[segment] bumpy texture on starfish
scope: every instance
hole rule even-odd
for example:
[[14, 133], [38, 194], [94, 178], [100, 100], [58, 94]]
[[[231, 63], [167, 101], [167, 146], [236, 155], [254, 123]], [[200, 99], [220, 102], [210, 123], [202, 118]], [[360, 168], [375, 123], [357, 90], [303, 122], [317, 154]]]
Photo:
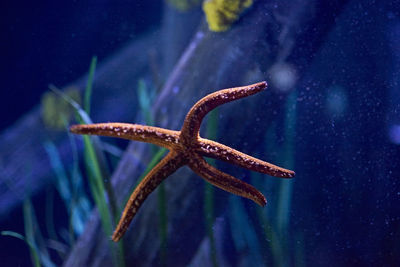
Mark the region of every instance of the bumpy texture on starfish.
[[252, 186], [230, 175], [220, 171], [210, 165], [204, 160], [203, 156], [219, 159], [247, 169], [277, 177], [286, 178], [294, 177], [294, 172], [255, 158], [216, 142], [200, 137], [199, 132], [201, 121], [207, 113], [218, 106], [228, 102], [258, 93], [268, 87], [266, 81], [251, 85], [221, 90], [208, 95], [197, 102], [187, 114], [181, 131], [174, 131], [156, 127], [122, 123], [103, 123], [87, 125], [72, 125], [70, 131], [77, 134], [84, 134], [117, 137], [126, 139], [152, 143], [166, 148], [170, 151], [142, 180], [131, 195], [126, 205], [120, 220], [112, 236], [113, 241], [118, 242], [126, 231], [133, 218], [144, 201], [148, 196], [162, 181], [183, 165], [187, 165], [198, 175], [215, 186], [232, 193], [252, 200], [263, 207], [266, 203], [266, 199], [262, 193]]

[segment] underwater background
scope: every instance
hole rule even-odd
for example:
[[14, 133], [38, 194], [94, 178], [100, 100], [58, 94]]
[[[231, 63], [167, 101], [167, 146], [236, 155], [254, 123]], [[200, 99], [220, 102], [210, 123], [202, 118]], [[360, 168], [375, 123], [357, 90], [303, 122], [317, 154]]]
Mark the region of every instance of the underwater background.
[[[0, 249], [2, 266], [400, 266], [400, 5], [399, 1], [345, 0], [328, 1], [200, 0], [116, 1], [46, 1], [31, 3], [27, 1], [2, 2], [0, 19], [2, 59], [0, 63], [2, 82], [0, 93], [2, 119], [0, 125]], [[167, 152], [154, 145], [112, 138], [90, 138], [70, 134], [68, 128], [71, 124], [97, 122], [128, 122], [179, 130], [186, 114], [194, 103], [206, 95], [221, 89], [246, 85], [265, 80], [268, 84], [266, 91], [222, 106], [207, 115], [201, 129], [202, 137], [217, 141], [250, 155], [297, 172], [293, 179], [282, 179], [251, 171], [217, 160], [208, 161], [213, 166], [254, 186], [267, 197], [266, 207], [211, 186], [185, 166], [173, 174], [146, 200], [121, 241], [115, 244], [110, 238], [128, 198], [138, 183]]]

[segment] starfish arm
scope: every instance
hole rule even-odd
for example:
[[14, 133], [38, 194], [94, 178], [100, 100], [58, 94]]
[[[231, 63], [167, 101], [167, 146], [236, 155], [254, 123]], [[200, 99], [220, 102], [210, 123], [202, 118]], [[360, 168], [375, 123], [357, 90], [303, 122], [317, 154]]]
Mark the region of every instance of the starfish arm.
[[174, 152], [169, 152], [166, 157], [161, 160], [143, 179], [135, 189], [131, 195], [125, 207], [121, 217], [117, 226], [112, 236], [112, 240], [116, 242], [120, 240], [125, 233], [132, 220], [142, 204], [145, 200], [155, 189], [163, 180], [173, 173], [180, 167], [184, 164], [185, 160], [182, 155]]
[[200, 125], [205, 115], [213, 109], [220, 105], [245, 97], [255, 94], [263, 90], [267, 87], [267, 82], [260, 82], [258, 83], [241, 87], [232, 88], [220, 90], [210, 94], [204, 97], [195, 104], [190, 110], [186, 116], [181, 132], [182, 141], [189, 144], [194, 142], [198, 138], [199, 134]]
[[266, 174], [277, 177], [284, 178], [291, 178], [295, 176], [295, 172], [272, 164], [250, 156], [246, 154], [221, 144], [204, 138], [200, 138], [198, 143], [197, 152], [204, 156], [222, 160], [229, 163], [254, 171]]
[[238, 179], [215, 168], [209, 164], [199, 155], [195, 155], [188, 164], [191, 169], [197, 174], [208, 182], [226, 191], [252, 200], [261, 206], [265, 206], [267, 202], [266, 199], [262, 193], [252, 186]]
[[115, 137], [132, 140], [145, 142], [155, 144], [170, 149], [177, 145], [179, 138], [179, 132], [156, 127], [140, 125], [139, 124], [117, 123], [97, 123], [99, 124], [79, 125], [74, 125], [70, 127], [70, 132], [77, 134], [83, 134], [105, 136], [111, 137]]

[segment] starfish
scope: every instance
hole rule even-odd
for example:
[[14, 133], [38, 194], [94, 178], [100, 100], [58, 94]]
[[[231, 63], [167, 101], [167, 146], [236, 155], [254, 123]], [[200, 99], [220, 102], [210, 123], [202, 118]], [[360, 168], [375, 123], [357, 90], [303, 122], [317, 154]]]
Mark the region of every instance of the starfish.
[[216, 107], [225, 103], [252, 95], [264, 90], [267, 86], [267, 82], [261, 82], [251, 85], [221, 90], [211, 93], [197, 102], [187, 114], [180, 132], [156, 127], [124, 123], [103, 123], [84, 125], [74, 125], [69, 128], [72, 133], [116, 137], [155, 144], [170, 150], [165, 157], [145, 176], [132, 193], [124, 209], [120, 220], [112, 236], [113, 241], [118, 242], [127, 230], [130, 223], [142, 204], [149, 195], [165, 179], [183, 165], [187, 165], [198, 175], [213, 185], [231, 193], [250, 199], [262, 206], [266, 205], [266, 199], [262, 193], [252, 186], [240, 180], [213, 167], [204, 160], [203, 156], [218, 159], [251, 170], [277, 177], [286, 178], [294, 178], [294, 172], [250, 156], [225, 145], [200, 137], [199, 132], [201, 123], [206, 114]]

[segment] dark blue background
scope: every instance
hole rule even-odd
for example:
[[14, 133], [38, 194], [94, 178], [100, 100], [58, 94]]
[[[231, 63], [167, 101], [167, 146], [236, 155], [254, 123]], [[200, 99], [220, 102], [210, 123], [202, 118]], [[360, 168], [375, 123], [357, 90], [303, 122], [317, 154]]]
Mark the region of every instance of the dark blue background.
[[6, 1], [1, 3], [0, 28], [2, 39], [0, 43], [1, 56], [0, 67], [1, 78], [0, 93], [0, 112], [2, 118], [0, 122], [0, 130], [11, 125], [18, 118], [39, 103], [41, 94], [48, 89], [48, 84], [64, 85], [78, 78], [87, 71], [92, 56], [97, 55], [100, 60], [120, 47], [129, 40], [160, 22], [162, 4], [162, 0], [152, 1], [93, 0], [91, 1]]

